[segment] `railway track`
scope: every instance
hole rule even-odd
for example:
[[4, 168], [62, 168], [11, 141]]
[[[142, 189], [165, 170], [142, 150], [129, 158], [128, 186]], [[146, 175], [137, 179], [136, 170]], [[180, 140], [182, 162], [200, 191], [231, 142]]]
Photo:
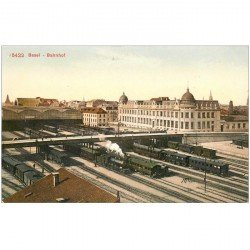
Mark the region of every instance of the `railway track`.
[[[106, 191], [114, 195], [117, 195], [117, 189], [116, 189], [98, 181], [95, 179], [85, 175], [86, 174], [81, 173], [78, 171], [69, 167], [70, 168], [66, 168], [71, 172], [72, 172], [76, 175], [92, 183], [93, 183]], [[119, 191], [120, 193], [120, 197], [125, 199], [131, 202], [142, 203], [146, 202], [145, 201], [145, 199], [139, 199], [133, 196], [128, 194], [121, 191]]]
[[160, 203], [164, 202], [167, 203], [171, 203], [175, 201], [169, 199], [160, 197], [158, 196], [134, 187], [119, 181], [113, 178], [106, 176], [106, 175], [99, 172], [90, 167], [88, 167], [82, 163], [77, 160], [70, 158], [74, 166], [76, 164], [78, 165], [76, 166], [84, 170], [101, 178], [106, 181], [119, 187], [129, 191], [143, 198], [145, 198], [151, 202], [155, 202]]

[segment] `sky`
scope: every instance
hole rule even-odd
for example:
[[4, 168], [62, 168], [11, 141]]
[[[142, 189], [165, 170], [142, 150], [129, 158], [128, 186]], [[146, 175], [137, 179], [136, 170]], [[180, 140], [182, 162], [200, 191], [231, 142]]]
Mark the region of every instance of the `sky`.
[[[218, 100], [222, 104], [228, 104], [231, 99], [235, 105], [246, 105], [248, 94], [248, 46], [2, 46], [2, 98], [4, 102], [8, 93], [11, 101], [18, 97], [33, 97], [56, 98], [60, 100], [88, 100], [98, 98], [117, 101], [124, 91], [129, 100], [147, 100], [154, 97], [167, 96], [171, 99], [180, 99], [188, 87], [196, 100], [207, 99], [211, 90], [214, 100]], [[46, 53], [65, 53], [65, 57], [59, 58], [47, 58]], [[40, 57], [36, 58], [28, 57], [28, 53], [40, 53]], [[12, 57], [11, 53], [23, 53], [24, 57]]]

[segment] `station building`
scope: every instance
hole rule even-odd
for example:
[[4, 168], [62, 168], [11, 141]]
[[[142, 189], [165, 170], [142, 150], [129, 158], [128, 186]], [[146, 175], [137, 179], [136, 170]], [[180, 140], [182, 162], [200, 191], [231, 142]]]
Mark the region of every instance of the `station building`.
[[196, 100], [188, 88], [187, 90], [180, 99], [171, 100], [167, 97], [152, 98], [151, 100], [128, 100], [128, 97], [123, 93], [119, 100], [118, 115], [119, 122], [124, 126], [152, 130], [171, 130], [177, 132], [217, 132], [221, 131], [220, 120], [220, 107], [218, 101], [213, 99], [211, 93], [210, 94], [209, 100]]
[[2, 121], [3, 131], [10, 130], [21, 130], [25, 128], [25, 127], [38, 128], [42, 127], [45, 124], [50, 124], [56, 126], [62, 124], [68, 125], [73, 124], [78, 124], [82, 122], [82, 115], [80, 111], [73, 109], [69, 108], [55, 107], [45, 107], [41, 106], [33, 107], [11, 106], [2, 106]]

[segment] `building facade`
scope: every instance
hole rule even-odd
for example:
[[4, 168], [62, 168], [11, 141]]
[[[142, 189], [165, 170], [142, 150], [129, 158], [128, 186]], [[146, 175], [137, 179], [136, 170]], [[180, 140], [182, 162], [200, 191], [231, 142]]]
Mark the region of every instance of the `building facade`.
[[248, 118], [247, 116], [237, 115], [232, 115], [230, 116], [225, 116], [221, 117], [221, 131], [226, 132], [247, 132], [248, 130], [248, 126], [249, 126], [248, 122]]
[[103, 126], [107, 126], [108, 124], [108, 113], [104, 110], [101, 108], [86, 108], [82, 110], [83, 118], [83, 123], [85, 126], [96, 127]]
[[180, 100], [171, 100], [167, 97], [158, 98], [154, 98], [150, 100], [143, 100], [129, 101], [126, 95], [123, 93], [119, 100], [118, 115], [119, 122], [123, 125], [128, 127], [141, 128], [151, 130], [171, 130], [176, 132], [180, 131], [187, 132], [217, 132], [221, 131], [220, 122], [220, 109], [218, 101], [212, 100], [195, 100], [194, 96], [187, 90]]
[[108, 124], [113, 123], [118, 121], [118, 103], [116, 102], [111, 101], [107, 101], [107, 102], [97, 107], [103, 108], [101, 109], [105, 110], [108, 114]]

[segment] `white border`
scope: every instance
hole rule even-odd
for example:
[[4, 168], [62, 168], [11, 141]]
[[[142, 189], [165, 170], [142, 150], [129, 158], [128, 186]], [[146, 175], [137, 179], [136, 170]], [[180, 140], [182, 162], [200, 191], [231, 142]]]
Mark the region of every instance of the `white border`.
[[[82, 204], [59, 205], [45, 204], [29, 204], [25, 205], [7, 204], [0, 204], [1, 249], [79, 249], [151, 249], [248, 249], [249, 245], [250, 217], [249, 204], [242, 204], [117, 204], [108, 205]], [[0, 4], [0, 32], [2, 45], [49, 44], [83, 44], [88, 45], [123, 44], [138, 45], [143, 44], [156, 45], [211, 45], [247, 45], [249, 41], [249, 26], [250, 20], [248, 1], [241, 0], [235, 1], [214, 1], [183, 0], [167, 1], [141, 1], [137, 0], [115, 1], [53, 1], [10, 0]]]

